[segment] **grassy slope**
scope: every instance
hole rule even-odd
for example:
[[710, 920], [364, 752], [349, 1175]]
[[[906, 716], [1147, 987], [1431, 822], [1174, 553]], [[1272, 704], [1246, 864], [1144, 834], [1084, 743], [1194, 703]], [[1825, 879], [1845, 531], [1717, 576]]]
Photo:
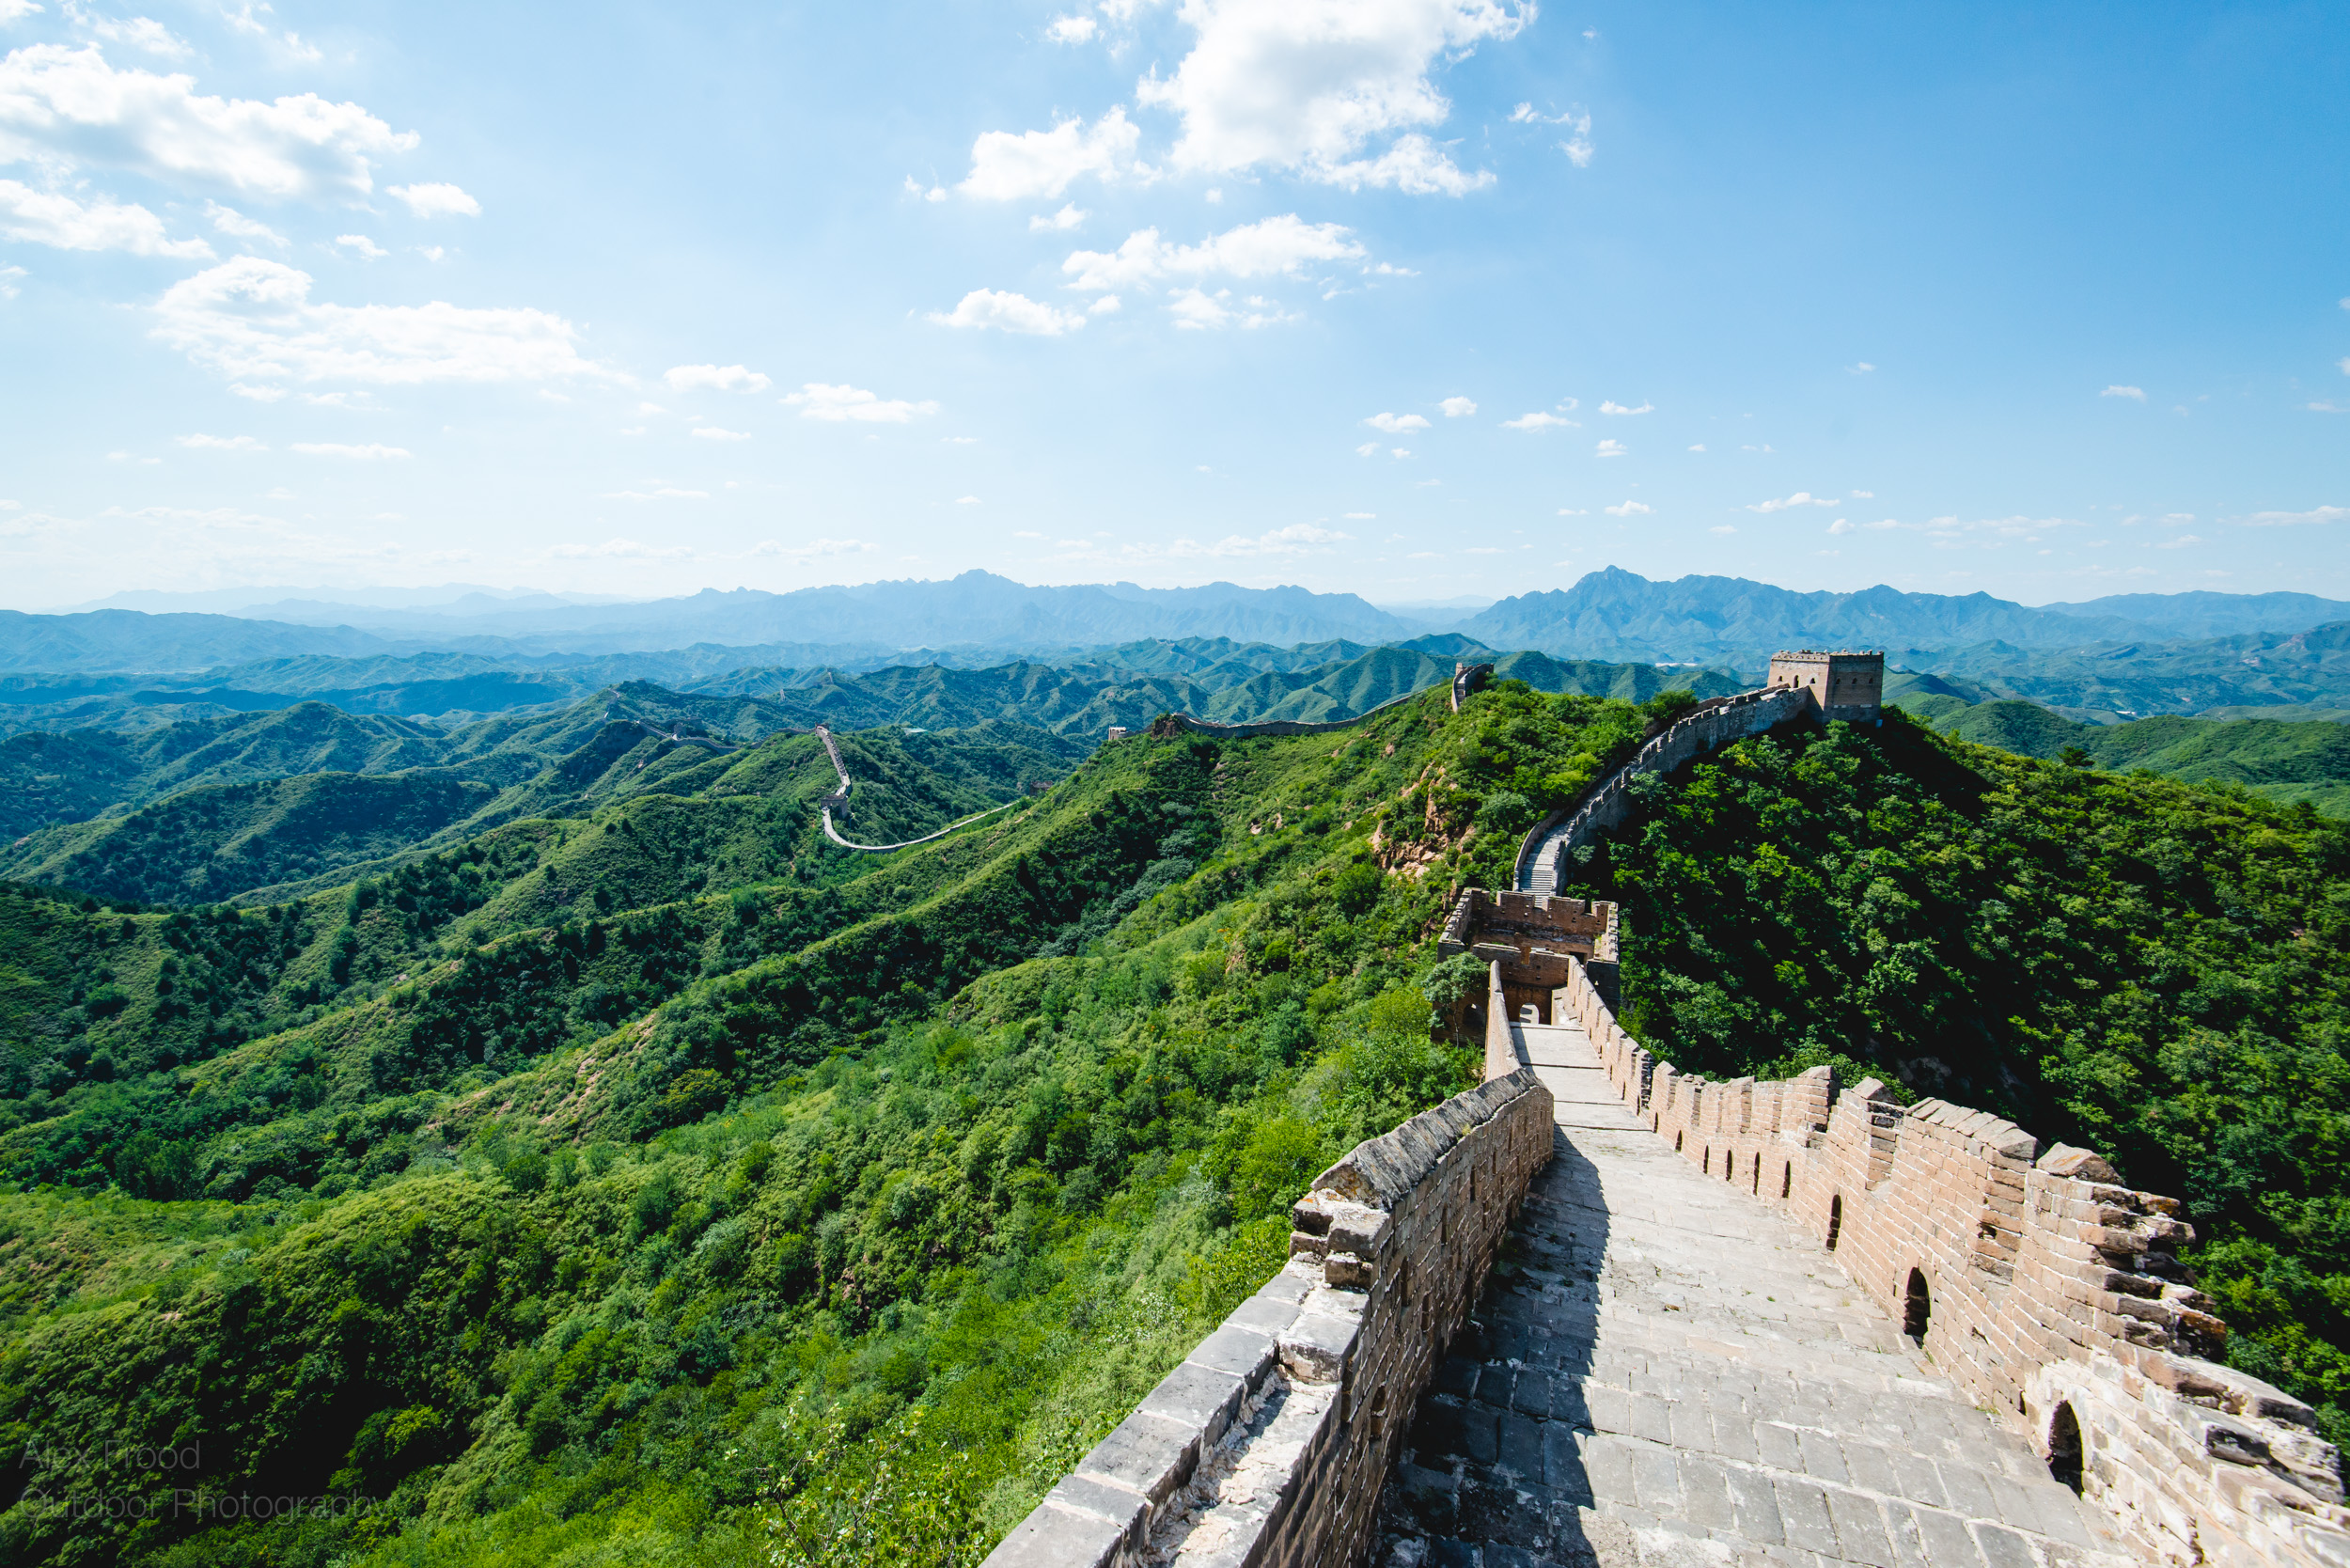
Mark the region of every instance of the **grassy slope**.
[[1892, 700], [1949, 734], [2026, 756], [2056, 760], [2069, 747], [2077, 747], [2098, 767], [2121, 771], [2140, 770], [2196, 782], [2232, 784], [2284, 806], [2305, 801], [2335, 817], [2350, 817], [2350, 725], [2313, 720], [2287, 721], [2248, 717], [2221, 721], [2167, 715], [2113, 725], [2079, 724], [2027, 701], [1989, 698], [1978, 689], [1924, 677], [1907, 677]]

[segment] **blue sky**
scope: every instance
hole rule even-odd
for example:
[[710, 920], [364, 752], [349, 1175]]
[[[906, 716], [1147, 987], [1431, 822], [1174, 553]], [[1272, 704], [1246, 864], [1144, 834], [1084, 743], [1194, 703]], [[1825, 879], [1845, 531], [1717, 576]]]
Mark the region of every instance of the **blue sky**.
[[34, 609], [134, 588], [472, 582], [636, 594], [946, 575], [978, 565], [1029, 582], [1297, 583], [1397, 604], [1562, 586], [1598, 566], [2051, 600], [2197, 588], [2350, 593], [2350, 16], [2340, 5], [1757, 8], [1443, 0], [1071, 0], [1057, 6], [541, 8], [0, 0], [0, 603]]

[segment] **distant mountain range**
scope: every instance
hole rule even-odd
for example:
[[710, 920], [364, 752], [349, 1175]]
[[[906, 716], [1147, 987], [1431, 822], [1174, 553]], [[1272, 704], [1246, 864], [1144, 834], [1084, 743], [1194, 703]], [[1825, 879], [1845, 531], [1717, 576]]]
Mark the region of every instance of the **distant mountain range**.
[[[1946, 651], [1995, 644], [2022, 650], [2294, 633], [2350, 617], [2350, 604], [2297, 593], [2129, 595], [2036, 608], [1991, 597], [1909, 593], [1882, 586], [1852, 593], [1803, 593], [1745, 579], [1693, 575], [1660, 583], [1611, 567], [1565, 588], [1523, 594], [1465, 615], [1425, 604], [1407, 618], [1352, 595], [1215, 584], [1161, 590], [1124, 583], [1036, 588], [977, 570], [945, 581], [896, 581], [773, 593], [746, 588], [624, 604], [454, 584], [442, 590], [382, 590], [368, 604], [292, 590], [247, 590], [279, 596], [220, 615], [232, 593], [119, 595], [141, 604], [55, 616], [0, 612], [0, 671], [193, 672], [266, 659], [460, 651], [508, 665], [563, 656], [640, 654], [709, 646], [738, 651], [737, 664], [882, 664], [932, 653], [949, 663], [998, 662], [1009, 653], [1064, 661], [1142, 640], [1225, 639], [1278, 646], [1350, 641], [1367, 646], [1407, 643], [1434, 632], [1453, 632], [1485, 648], [1537, 651], [1559, 657], [1759, 666], [1774, 649], [1809, 644]], [[149, 613], [185, 600], [186, 609]]]

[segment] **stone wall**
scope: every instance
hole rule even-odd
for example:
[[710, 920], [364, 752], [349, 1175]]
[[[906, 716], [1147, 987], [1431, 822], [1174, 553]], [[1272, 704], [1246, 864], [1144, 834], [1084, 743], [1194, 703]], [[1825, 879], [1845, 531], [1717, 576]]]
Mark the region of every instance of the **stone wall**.
[[1646, 742], [1633, 759], [1599, 782], [1573, 808], [1550, 814], [1523, 839], [1513, 871], [1513, 886], [1521, 891], [1553, 895], [1561, 886], [1567, 856], [1601, 834], [1621, 825], [1630, 812], [1632, 780], [1645, 774], [1665, 775], [1732, 741], [1764, 732], [1780, 724], [1818, 713], [1809, 690], [1795, 687], [1754, 691], [1708, 700]]
[[2022, 1430], [2098, 1504], [2152, 1560], [2170, 1564], [2350, 1565], [2350, 1512], [2343, 1511], [2338, 1455], [2314, 1435], [2312, 1411], [2277, 1389], [2217, 1363], [2227, 1330], [2177, 1260], [2192, 1234], [2173, 1199], [2126, 1188], [2095, 1153], [2040, 1141], [2000, 1119], [1933, 1099], [1904, 1107], [1873, 1077], [1840, 1094], [1826, 1067], [1780, 1082], [1714, 1082], [1674, 1070], [1625, 1034], [1579, 962], [1553, 1005], [1583, 1025], [1625, 1105], [1692, 1163], [1756, 1199], [1786, 1209], [1978, 1403]]
[[1371, 1534], [1381, 1487], [1419, 1394], [1469, 1310], [1532, 1176], [1552, 1155], [1553, 1099], [1530, 1070], [1515, 1069], [1364, 1143], [1322, 1175], [1295, 1207], [1291, 1262], [1207, 1338], [986, 1560], [985, 1568], [1136, 1568], [1145, 1562], [1222, 1568], [1342, 1568], [1359, 1559]]
[[[1148, 732], [1156, 738], [1170, 738], [1188, 732], [1217, 740], [1325, 734], [1350, 729], [1386, 709], [1412, 699], [1430, 688], [1422, 688], [1391, 698], [1350, 718], [1329, 721], [1268, 721], [1236, 724], [1220, 724], [1178, 713], [1167, 714], [1155, 721]], [[1109, 740], [1126, 739], [1126, 731], [1113, 727]]]

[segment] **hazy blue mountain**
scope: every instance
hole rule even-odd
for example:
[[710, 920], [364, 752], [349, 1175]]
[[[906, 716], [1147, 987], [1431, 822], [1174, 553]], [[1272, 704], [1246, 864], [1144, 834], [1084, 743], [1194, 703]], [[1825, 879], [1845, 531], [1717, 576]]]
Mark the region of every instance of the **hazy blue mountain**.
[[2018, 698], [2065, 711], [2075, 718], [2126, 719], [2160, 713], [2200, 713], [2212, 709], [2294, 705], [2324, 708], [2350, 705], [2350, 619], [2288, 634], [2264, 633], [2181, 642], [2126, 641], [2097, 642], [2055, 649], [2025, 649], [2005, 642], [1949, 650], [1903, 650], [1888, 655], [1890, 664], [1975, 682], [2000, 697]]
[[2350, 618], [2350, 603], [2291, 591], [2246, 595], [2197, 590], [2173, 594], [2120, 594], [2076, 604], [2056, 603], [2041, 606], [2042, 610], [2092, 619], [2122, 619], [2141, 623], [2141, 634], [2171, 639], [2209, 638], [2249, 633], [2291, 633]]
[[186, 614], [149, 615], [129, 610], [103, 610], [82, 614], [44, 616], [0, 610], [0, 671], [197, 671], [253, 660], [319, 653], [351, 656], [394, 651], [386, 639], [349, 627], [307, 627], [216, 615]]
[[1961, 597], [1907, 593], [1882, 586], [1852, 593], [1802, 593], [1740, 578], [1693, 575], [1658, 583], [1619, 568], [1589, 573], [1569, 589], [1531, 593], [1508, 599], [1461, 623], [1457, 630], [1491, 647], [1528, 648], [1569, 656], [1641, 661], [1731, 661], [1751, 669], [1776, 650], [1791, 647], [1938, 648], [2000, 641], [2026, 647], [2075, 644], [2100, 636], [2143, 636], [2143, 626], [2117, 619], [2104, 622], [2038, 610], [1980, 593]]

